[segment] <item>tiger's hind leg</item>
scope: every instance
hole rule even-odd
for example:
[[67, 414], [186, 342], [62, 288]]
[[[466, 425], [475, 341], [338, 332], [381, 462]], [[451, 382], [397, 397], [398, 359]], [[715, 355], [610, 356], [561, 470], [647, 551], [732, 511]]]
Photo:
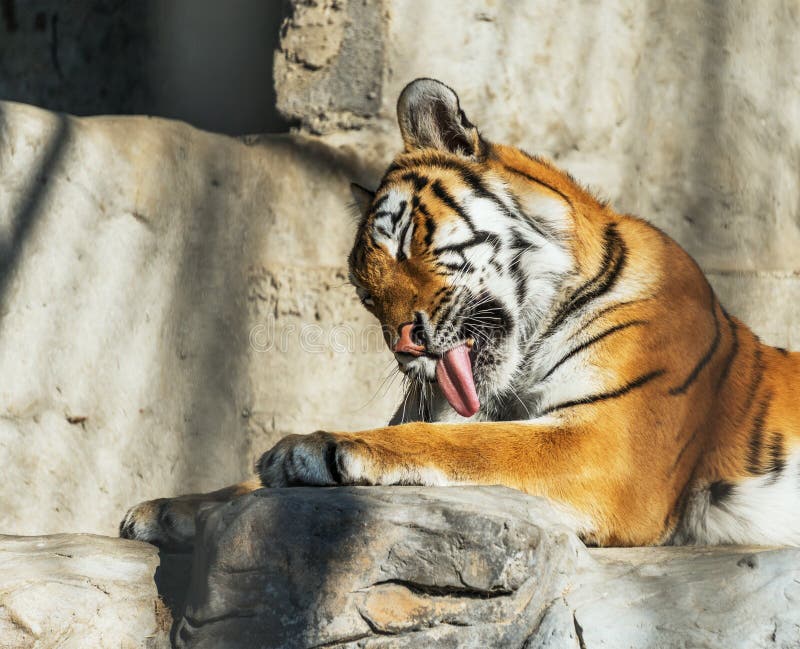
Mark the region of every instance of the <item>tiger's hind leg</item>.
[[195, 534], [195, 516], [204, 508], [228, 501], [256, 490], [262, 486], [259, 480], [254, 478], [213, 492], [201, 494], [191, 494], [170, 498], [161, 498], [140, 503], [131, 508], [120, 523], [119, 534], [122, 538], [145, 541], [170, 551], [188, 551], [193, 547]]

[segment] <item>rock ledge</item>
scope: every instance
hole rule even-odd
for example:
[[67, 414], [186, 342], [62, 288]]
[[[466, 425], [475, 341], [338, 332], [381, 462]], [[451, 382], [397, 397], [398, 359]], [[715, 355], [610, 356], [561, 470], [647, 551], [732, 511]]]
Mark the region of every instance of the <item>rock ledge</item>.
[[203, 515], [185, 612], [174, 628], [177, 647], [281, 647], [287, 649], [321, 647], [498, 647], [591, 649], [595, 647], [797, 647], [800, 640], [800, 549], [734, 548], [648, 548], [587, 550], [559, 521], [559, 513], [546, 501], [503, 488], [335, 488], [263, 490], [212, 510]]
[[160, 599], [153, 579], [160, 562], [157, 549], [144, 543], [84, 534], [62, 534], [52, 536], [28, 537], [0, 536], [0, 647], [79, 649], [102, 647], [161, 649], [169, 647], [168, 634], [172, 618]]

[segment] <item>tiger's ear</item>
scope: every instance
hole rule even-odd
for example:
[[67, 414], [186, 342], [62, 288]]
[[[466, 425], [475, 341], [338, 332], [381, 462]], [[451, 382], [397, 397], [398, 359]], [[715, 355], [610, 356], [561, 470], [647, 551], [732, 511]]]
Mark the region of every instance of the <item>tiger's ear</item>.
[[359, 216], [365, 215], [374, 198], [375, 193], [368, 190], [362, 186], [355, 183], [351, 183], [350, 188], [354, 203], [359, 212]]
[[485, 146], [476, 128], [467, 118], [460, 106], [458, 97], [452, 89], [439, 81], [432, 79], [420, 78], [408, 84], [400, 94], [397, 107], [398, 121], [406, 152], [421, 149], [431, 148], [446, 151], [454, 154], [478, 158], [482, 157]]

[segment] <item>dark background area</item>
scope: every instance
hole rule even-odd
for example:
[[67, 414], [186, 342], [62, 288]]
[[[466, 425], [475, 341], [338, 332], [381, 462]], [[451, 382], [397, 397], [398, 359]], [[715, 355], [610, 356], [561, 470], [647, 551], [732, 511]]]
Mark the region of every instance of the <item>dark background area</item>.
[[0, 99], [22, 102], [77, 115], [120, 114], [147, 114], [183, 120], [200, 128], [234, 135], [285, 131], [288, 127], [275, 108], [273, 61], [285, 8], [282, 0], [0, 0]]

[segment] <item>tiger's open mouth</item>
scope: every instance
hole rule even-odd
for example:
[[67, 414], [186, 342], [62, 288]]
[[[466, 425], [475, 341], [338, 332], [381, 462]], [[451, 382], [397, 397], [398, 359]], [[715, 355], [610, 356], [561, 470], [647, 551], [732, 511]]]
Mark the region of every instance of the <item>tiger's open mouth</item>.
[[457, 413], [465, 417], [470, 417], [478, 411], [480, 404], [474, 377], [474, 368], [477, 355], [477, 347], [474, 338], [468, 338], [440, 354], [426, 353], [407, 364], [400, 363], [402, 372], [411, 372], [424, 381], [436, 382], [450, 405]]
[[475, 385], [473, 373], [474, 342], [471, 338], [466, 341], [448, 350], [437, 359], [435, 374], [441, 390], [451, 407], [460, 415], [466, 417], [471, 417], [478, 411], [480, 404]]
[[471, 294], [467, 292], [461, 302], [462, 308], [449, 310], [449, 317], [433, 326], [423, 321], [423, 331], [429, 341], [438, 341], [438, 344], [422, 346], [419, 342], [420, 354], [397, 355], [401, 371], [425, 382], [437, 382], [443, 395], [454, 410], [463, 417], [471, 417], [477, 413], [481, 406], [475, 379], [476, 374], [480, 378], [495, 368], [502, 353], [503, 342], [513, 328], [513, 319], [499, 300], [486, 293]]

